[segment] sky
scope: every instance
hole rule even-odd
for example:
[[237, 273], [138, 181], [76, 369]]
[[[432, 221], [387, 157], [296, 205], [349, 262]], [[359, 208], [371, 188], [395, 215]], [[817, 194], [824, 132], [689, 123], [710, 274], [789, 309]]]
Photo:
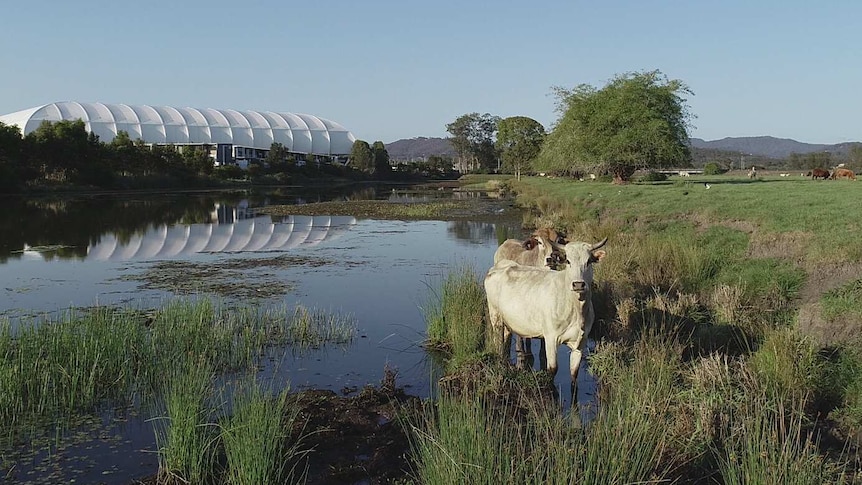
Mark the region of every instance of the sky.
[[449, 0], [207, 1], [28, 0], [4, 2], [0, 19], [0, 115], [59, 101], [95, 102], [306, 113], [339, 122], [361, 140], [390, 142], [403, 138], [447, 136], [446, 125], [466, 113], [531, 117], [550, 129], [558, 118], [552, 88], [587, 84], [600, 88], [616, 76], [626, 73], [659, 70], [669, 78], [683, 81], [693, 93], [685, 99], [693, 116], [690, 136], [711, 140], [730, 137], [767, 135], [811, 143], [862, 142], [862, 37], [859, 32], [862, 2], [848, 0], [720, 1], [551, 0], [538, 2]]

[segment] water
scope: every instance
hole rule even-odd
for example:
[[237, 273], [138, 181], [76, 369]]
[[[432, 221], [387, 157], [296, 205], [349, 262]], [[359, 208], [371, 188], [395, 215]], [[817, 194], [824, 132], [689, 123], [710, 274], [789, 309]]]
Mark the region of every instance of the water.
[[[379, 383], [387, 366], [398, 370], [398, 381], [409, 393], [425, 397], [431, 394], [435, 366], [422, 348], [426, 324], [422, 312], [450, 267], [468, 263], [481, 275], [492, 265], [499, 234], [517, 234], [518, 215], [495, 222], [387, 221], [338, 216], [263, 217], [253, 210], [266, 205], [346, 198], [382, 198], [403, 201], [452, 196], [435, 191], [426, 193], [397, 189], [365, 188], [359, 191], [249, 194], [181, 194], [129, 197], [93, 197], [30, 201], [10, 199], [0, 221], [0, 257], [0, 314], [13, 322], [31, 315], [44, 315], [96, 304], [153, 307], [173, 295], [173, 291], [146, 284], [141, 277], [154, 266], [169, 261], [219, 265], [289, 256], [326, 261], [321, 265], [242, 265], [230, 274], [239, 289], [252, 288], [240, 298], [226, 294], [223, 298], [261, 307], [301, 305], [354, 316], [359, 336], [347, 348], [328, 347], [315, 351], [275, 355], [267, 373], [294, 388], [318, 388], [349, 392], [368, 384]], [[131, 470], [87, 469], [105, 483], [128, 483], [129, 479], [155, 472], [155, 447], [151, 427], [132, 417], [119, 428], [122, 439], [110, 449], [121, 448]], [[568, 402], [568, 348], [560, 347], [557, 380], [564, 405]], [[254, 289], [289, 283], [290, 292], [256, 298]], [[99, 445], [67, 444], [65, 448], [93, 456], [101, 453]], [[580, 372], [579, 401], [589, 400], [594, 386], [583, 380], [586, 372]], [[37, 468], [44, 456], [19, 466], [18, 473]]]

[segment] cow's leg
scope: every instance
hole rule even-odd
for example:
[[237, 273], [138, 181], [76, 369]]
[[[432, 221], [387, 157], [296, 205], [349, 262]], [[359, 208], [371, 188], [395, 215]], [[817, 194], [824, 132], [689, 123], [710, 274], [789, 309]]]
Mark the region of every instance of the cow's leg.
[[518, 336], [516, 342], [516, 353], [519, 355], [523, 354], [526, 356], [532, 356], [531, 342], [529, 338], [526, 338]]
[[540, 338], [540, 349], [539, 353], [540, 357], [540, 369], [543, 370], [547, 369], [548, 362], [546, 354], [546, 342], [544, 338]]
[[[532, 353], [516, 352], [516, 360], [518, 368], [524, 370], [532, 370], [535, 360]], [[516, 342], [520, 341], [522, 339], [518, 336]]]
[[[488, 308], [488, 322], [492, 337], [491, 341], [504, 360], [508, 361], [509, 353], [508, 341], [509, 339], [509, 330], [503, 322], [502, 317], [495, 307], [489, 303]], [[502, 341], [498, 340], [502, 338]]]
[[[545, 342], [545, 352], [547, 363], [547, 370], [552, 374], [550, 375], [555, 375], [557, 370], [557, 347], [559, 343], [557, 337], [545, 336], [544, 340]], [[547, 342], [550, 340], [550, 343]]]
[[585, 349], [587, 340], [586, 338], [582, 338], [577, 341], [570, 341], [565, 344], [571, 349], [570, 362], [571, 387], [572, 397], [572, 403], [576, 405], [577, 393], [577, 378], [583, 353]]
[[504, 324], [502, 327], [502, 355], [505, 362], [510, 363], [511, 339], [512, 331]]

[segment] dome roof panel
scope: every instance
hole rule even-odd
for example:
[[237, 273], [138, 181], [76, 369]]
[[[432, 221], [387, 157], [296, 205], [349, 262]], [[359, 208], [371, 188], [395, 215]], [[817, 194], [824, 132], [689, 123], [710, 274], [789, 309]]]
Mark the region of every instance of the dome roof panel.
[[42, 121], [81, 120], [105, 142], [110, 142], [119, 130], [127, 131], [132, 138], [140, 138], [149, 143], [224, 143], [268, 150], [273, 142], [282, 143], [287, 149], [296, 153], [312, 153], [320, 155], [345, 155], [350, 153], [355, 137], [341, 125], [333, 121], [306, 114], [291, 113], [186, 108], [160, 106], [66, 102], [48, 104], [0, 116], [0, 122], [18, 126], [24, 136], [37, 128]]

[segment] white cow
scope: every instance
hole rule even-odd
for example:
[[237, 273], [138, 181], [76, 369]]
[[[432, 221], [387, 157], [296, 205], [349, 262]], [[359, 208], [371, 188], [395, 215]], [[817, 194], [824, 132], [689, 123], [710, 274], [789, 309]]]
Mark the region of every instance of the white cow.
[[598, 243], [570, 242], [565, 245], [566, 269], [559, 271], [553, 271], [521, 265], [509, 260], [500, 261], [490, 269], [484, 281], [489, 310], [489, 321], [493, 330], [502, 333], [504, 346], [503, 355], [508, 358], [508, 342], [512, 332], [525, 337], [544, 337], [546, 344], [545, 348], [548, 370], [555, 374], [558, 344], [566, 344], [571, 349], [570, 372], [574, 389], [582, 352], [593, 323], [594, 315], [591, 299], [591, 287], [593, 279], [593, 264], [604, 258], [606, 252], [599, 249], [607, 243], [607, 238]]
[[[565, 256], [562, 248], [568, 241], [565, 237], [552, 228], [542, 227], [533, 232], [530, 238], [525, 241], [509, 239], [499, 246], [494, 255], [494, 263], [504, 260], [511, 260], [523, 265], [537, 267], [554, 270], [559, 269], [565, 260]], [[531, 344], [529, 339], [517, 338], [516, 343], [516, 354], [521, 358], [528, 358], [532, 356]], [[542, 367], [546, 364], [541, 361]], [[544, 349], [544, 342], [541, 348]]]

